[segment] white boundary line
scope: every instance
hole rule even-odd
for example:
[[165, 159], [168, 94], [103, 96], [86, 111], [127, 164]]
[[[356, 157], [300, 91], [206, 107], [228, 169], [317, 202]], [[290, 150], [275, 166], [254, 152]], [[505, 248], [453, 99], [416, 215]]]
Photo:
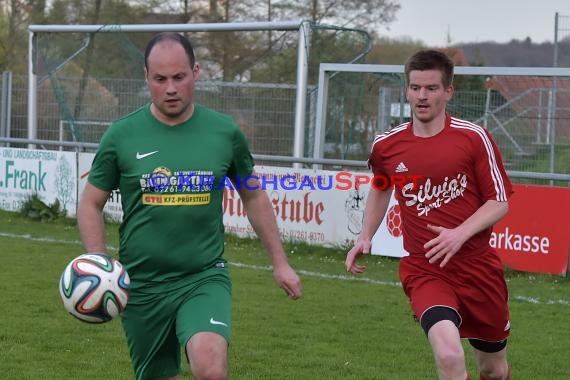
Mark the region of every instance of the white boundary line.
[[[296, 270], [300, 275], [325, 279], [334, 279], [343, 281], [362, 282], [384, 286], [399, 287], [402, 285], [398, 282], [382, 281], [364, 277], [357, 277], [345, 275], [338, 275], [302, 270]], [[0, 237], [14, 238], [35, 241], [58, 244], [64, 244], [81, 245], [80, 240], [64, 240], [41, 237], [34, 237], [28, 234], [16, 234], [0, 232]], [[537, 305], [557, 305], [570, 306], [570, 301], [562, 299], [554, 300], [543, 300], [533, 297], [517, 295], [510, 295], [510, 299]], [[237, 262], [229, 262], [229, 264], [236, 267], [257, 270], [271, 271], [271, 266], [264, 266], [248, 264]], [[106, 246], [111, 251], [117, 251], [118, 249], [112, 246]]]
[[[370, 278], [364, 277], [357, 277], [345, 275], [329, 274], [317, 272], [308, 271], [304, 270], [295, 270], [298, 274], [310, 277], [315, 277], [325, 279], [335, 279], [343, 281], [363, 282], [380, 285], [396, 287], [401, 287], [401, 282], [395, 282], [376, 280]], [[271, 271], [273, 267], [269, 266], [261, 266], [248, 264], [237, 262], [229, 262], [232, 266], [249, 269]]]

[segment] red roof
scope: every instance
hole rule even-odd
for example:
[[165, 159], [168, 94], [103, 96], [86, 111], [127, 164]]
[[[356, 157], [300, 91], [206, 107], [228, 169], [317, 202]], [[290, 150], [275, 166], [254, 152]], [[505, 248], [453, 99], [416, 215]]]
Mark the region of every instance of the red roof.
[[[500, 93], [506, 100], [511, 108], [519, 115], [523, 115], [527, 119], [532, 119], [546, 122], [551, 119], [555, 120], [556, 139], [565, 139], [570, 138], [570, 78], [556, 78], [555, 81], [552, 77], [502, 76], [498, 76], [490, 79], [487, 83], [487, 87]], [[551, 107], [555, 99], [555, 108]], [[553, 108], [553, 112], [548, 111]]]

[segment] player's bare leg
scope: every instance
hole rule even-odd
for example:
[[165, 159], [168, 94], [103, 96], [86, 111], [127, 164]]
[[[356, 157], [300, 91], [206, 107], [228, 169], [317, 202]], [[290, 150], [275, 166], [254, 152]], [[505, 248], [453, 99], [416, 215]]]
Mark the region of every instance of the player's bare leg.
[[460, 337], [459, 332], [456, 326], [452, 321], [446, 320], [441, 320], [433, 325], [429, 330], [428, 335], [428, 339], [431, 345], [433, 351], [438, 373], [439, 380], [465, 380], [468, 376], [466, 369], [464, 352]]
[[201, 332], [194, 335], [188, 342], [186, 346], [186, 353], [190, 363], [190, 369], [196, 380], [228, 380], [228, 344], [224, 337], [218, 334], [210, 332]]
[[508, 380], [510, 377], [509, 369], [507, 361], [507, 357], [506, 348], [505, 348], [498, 352], [493, 353], [489, 353], [473, 348], [476, 362], [480, 372], [481, 379], [486, 380]]

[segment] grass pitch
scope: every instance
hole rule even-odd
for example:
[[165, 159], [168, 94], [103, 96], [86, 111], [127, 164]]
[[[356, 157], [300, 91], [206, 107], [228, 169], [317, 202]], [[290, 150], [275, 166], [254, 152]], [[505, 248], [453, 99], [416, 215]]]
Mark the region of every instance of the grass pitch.
[[[398, 283], [397, 260], [375, 256], [364, 258], [369, 270], [361, 278], [348, 275], [344, 269], [345, 250], [286, 243], [289, 260], [302, 277], [304, 294], [301, 300], [291, 301], [274, 284], [267, 257], [258, 241], [227, 237], [226, 256], [231, 264], [231, 273], [234, 284], [234, 325], [230, 355], [231, 379], [258, 380], [316, 380], [320, 379], [365, 380], [416, 380], [436, 378], [432, 355], [422, 330], [412, 319], [408, 304]], [[78, 321], [65, 312], [59, 298], [58, 280], [66, 264], [82, 252], [74, 220], [60, 220], [53, 223], [39, 223], [23, 219], [17, 214], [0, 211], [0, 316], [0, 378], [5, 379], [134, 379], [121, 326], [119, 320], [101, 325], [91, 325]], [[569, 379], [567, 366], [570, 344], [570, 282], [567, 278], [507, 271], [511, 300], [512, 333], [508, 347], [513, 379]], [[108, 245], [118, 246], [117, 225], [108, 225]], [[468, 345], [464, 345], [472, 377], [478, 378]], [[184, 377], [190, 378], [184, 365]]]

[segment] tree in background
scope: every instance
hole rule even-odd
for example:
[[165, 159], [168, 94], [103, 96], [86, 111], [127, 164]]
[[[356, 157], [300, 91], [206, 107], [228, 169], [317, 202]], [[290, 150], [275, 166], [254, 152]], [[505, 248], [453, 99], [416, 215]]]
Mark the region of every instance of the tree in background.
[[277, 1], [274, 7], [282, 11], [281, 16], [294, 19], [299, 18], [306, 19], [318, 23], [329, 23], [341, 27], [362, 29], [372, 32], [381, 25], [385, 25], [391, 23], [394, 19], [397, 12], [400, 8], [399, 2], [390, 0], [302, 0], [300, 1]]
[[17, 0], [7, 0], [5, 1], [0, 1], [0, 71], [12, 71], [16, 73], [25, 73], [27, 66], [27, 28], [32, 17], [40, 17], [45, 6], [45, 0], [31, 0], [27, 1]]
[[[378, 26], [392, 21], [400, 6], [396, 0], [351, 0], [347, 1], [325, 0], [298, 1], [294, 0], [201, 0], [153, 1], [99, 0], [55, 0], [51, 2], [44, 0], [12, 0], [7, 13], [0, 15], [0, 26], [5, 26], [0, 33], [0, 47], [5, 53], [2, 69], [25, 73], [27, 42], [27, 25], [32, 24], [105, 24], [211, 22], [267, 21], [299, 19], [371, 31]], [[207, 55], [201, 55], [210, 62], [208, 76], [225, 80], [248, 80], [252, 70], [264, 57], [274, 54], [276, 50], [281, 53], [287, 48], [295, 49], [296, 40], [277, 32], [256, 33], [244, 32], [234, 33], [228, 32], [193, 36], [199, 49], [206, 50]], [[91, 54], [98, 41], [93, 41], [82, 57], [89, 60], [88, 66], [99, 76], [107, 73], [107, 77], [129, 78], [135, 70], [123, 64], [113, 64], [119, 61], [117, 55], [130, 51], [114, 41], [100, 54]], [[84, 43], [81, 39], [75, 43], [66, 42], [51, 48], [60, 50], [55, 56], [70, 56]], [[141, 50], [144, 45], [142, 41], [149, 37], [139, 34], [131, 44]], [[293, 60], [289, 66], [294, 67], [297, 61]], [[18, 65], [11, 57], [17, 57]], [[48, 65], [58, 62], [43, 62]]]

